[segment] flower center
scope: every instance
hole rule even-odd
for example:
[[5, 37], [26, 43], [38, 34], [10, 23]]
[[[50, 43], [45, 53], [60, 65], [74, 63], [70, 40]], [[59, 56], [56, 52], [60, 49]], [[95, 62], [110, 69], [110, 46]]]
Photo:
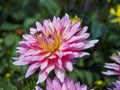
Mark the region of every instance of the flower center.
[[48, 54], [49, 51], [52, 55], [53, 54], [59, 49], [60, 45], [60, 35], [56, 34], [52, 33], [54, 34], [45, 35], [42, 33], [37, 37], [40, 43], [40, 46], [44, 49], [45, 49]]

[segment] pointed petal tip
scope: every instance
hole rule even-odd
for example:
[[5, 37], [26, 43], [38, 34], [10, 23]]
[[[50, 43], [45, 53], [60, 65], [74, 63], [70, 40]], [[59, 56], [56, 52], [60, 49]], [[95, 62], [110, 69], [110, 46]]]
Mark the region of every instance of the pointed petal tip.
[[99, 42], [98, 38], [96, 41], [95, 39], [95, 43], [98, 43]]
[[29, 62], [25, 62], [21, 60], [17, 60], [19, 61], [14, 61], [13, 64], [19, 66], [21, 66], [29, 64]]
[[90, 42], [95, 44], [99, 42], [99, 40], [98, 39], [94, 40], [90, 41]]
[[40, 22], [38, 21], [36, 21], [36, 26], [40, 24]]
[[39, 80], [35, 83], [38, 84], [44, 82], [48, 76], [48, 73], [40, 71], [38, 79]]
[[17, 61], [15, 61], [14, 60], [13, 65], [19, 65], [21, 64]]
[[26, 74], [25, 73], [25, 78], [28, 78], [30, 76]]

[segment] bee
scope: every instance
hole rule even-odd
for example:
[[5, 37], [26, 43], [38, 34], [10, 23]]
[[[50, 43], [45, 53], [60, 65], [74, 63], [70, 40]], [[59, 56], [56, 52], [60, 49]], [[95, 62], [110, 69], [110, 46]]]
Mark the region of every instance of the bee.
[[34, 34], [35, 38], [36, 37], [42, 33], [42, 31], [36, 31]]

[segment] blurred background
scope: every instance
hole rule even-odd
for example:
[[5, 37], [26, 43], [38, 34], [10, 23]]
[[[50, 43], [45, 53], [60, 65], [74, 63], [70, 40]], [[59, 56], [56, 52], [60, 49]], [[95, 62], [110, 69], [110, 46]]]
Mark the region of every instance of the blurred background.
[[[82, 26], [87, 26], [89, 27], [88, 32], [92, 34], [91, 35], [89, 39], [99, 39], [99, 43], [94, 47], [85, 51], [89, 52], [92, 56], [86, 56], [82, 58], [78, 59], [78, 61], [76, 65], [74, 65], [74, 69], [73, 72], [67, 72], [68, 76], [74, 78], [74, 81], [79, 81], [82, 83], [87, 84], [90, 88], [95, 87], [95, 82], [99, 80], [101, 80], [105, 82], [107, 87], [112, 86], [112, 81], [116, 81], [117, 77], [115, 76], [110, 77], [104, 75], [100, 72], [105, 70], [103, 67], [105, 62], [113, 62], [110, 58], [111, 54], [115, 52], [119, 50], [120, 50], [120, 0], [0, 0], [0, 90], [30, 90], [34, 89], [38, 74], [35, 74], [31, 76], [27, 79], [25, 79], [25, 73], [27, 69], [27, 66], [21, 67], [12, 65], [13, 61], [12, 57], [17, 56], [16, 51], [16, 47], [17, 47], [20, 40], [22, 40], [22, 35], [29, 32], [29, 28], [35, 26], [35, 22], [38, 21], [42, 22], [44, 19], [48, 19], [48, 18], [52, 19], [53, 16], [57, 16], [62, 17], [65, 13], [69, 13], [70, 17], [74, 17], [76, 15], [80, 18], [82, 19]], [[43, 82], [40, 86], [44, 88], [45, 84]]]

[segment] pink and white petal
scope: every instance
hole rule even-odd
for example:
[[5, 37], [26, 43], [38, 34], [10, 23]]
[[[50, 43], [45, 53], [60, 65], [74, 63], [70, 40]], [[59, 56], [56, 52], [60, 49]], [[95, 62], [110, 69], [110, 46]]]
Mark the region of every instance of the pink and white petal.
[[63, 17], [62, 18], [60, 21], [61, 21], [61, 24], [64, 28], [69, 22], [70, 24], [70, 20], [68, 15], [67, 14]]
[[52, 22], [50, 20], [49, 18], [48, 20], [44, 20], [43, 24], [43, 28], [44, 26], [46, 30], [47, 28], [46, 32], [47, 30], [49, 32], [48, 28], [49, 30], [48, 23]]
[[67, 43], [72, 43], [81, 42], [89, 37], [91, 35], [88, 33], [86, 33], [78, 36], [74, 36], [67, 41]]
[[18, 60], [18, 58], [16, 57], [12, 57], [13, 60]]
[[[79, 88], [82, 88], [80, 90], [87, 90], [87, 86], [85, 85], [83, 85]], [[78, 90], [80, 89], [76, 89]]]
[[116, 61], [116, 62], [120, 64], [120, 60], [119, 56], [118, 56], [115, 54], [112, 55], [114, 56], [110, 57]]
[[63, 67], [62, 60], [58, 58], [59, 59], [56, 59], [55, 63], [56, 67], [61, 68], [59, 69], [63, 69]]
[[27, 49], [31, 47], [30, 44], [25, 41], [20, 41], [19, 44], [20, 46]]
[[26, 56], [33, 55], [37, 55], [42, 51], [38, 50], [30, 49], [26, 51], [27, 52], [23, 54]]
[[37, 21], [36, 24], [37, 29], [38, 31], [42, 31], [43, 28], [42, 27], [41, 23]]
[[67, 54], [69, 55], [64, 55], [62, 58], [62, 60], [71, 60], [69, 59], [74, 58], [74, 55], [72, 54]]
[[55, 68], [55, 73], [58, 79], [62, 82], [63, 82], [66, 74], [65, 75], [65, 71], [66, 70], [62, 69]]
[[120, 56], [120, 52], [118, 50], [118, 56]]
[[116, 80], [118, 81], [112, 83], [116, 86], [120, 86], [120, 81]]
[[52, 84], [53, 90], [63, 90], [61, 88], [61, 84], [57, 78], [55, 77], [53, 80], [53, 86]]
[[85, 27], [81, 28], [80, 33], [79, 31], [78, 35], [82, 34], [81, 35], [85, 33], [88, 29], [88, 26], [83, 26]]
[[66, 12], [64, 17], [68, 20], [69, 20], [69, 16]]
[[52, 22], [49, 22], [48, 26], [52, 34], [53, 32], [54, 34], [55, 29], [54, 31], [54, 26]]
[[56, 51], [56, 55], [61, 59], [62, 58], [64, 53], [61, 51], [57, 52]]
[[102, 73], [109, 76], [114, 75], [119, 75], [119, 73], [118, 72], [107, 70], [109, 71], [103, 72]]
[[68, 89], [72, 89], [70, 88], [74, 87], [74, 83], [72, 79], [70, 78], [65, 78], [65, 82]]
[[34, 28], [30, 28], [30, 34], [33, 35], [34, 35], [37, 30]]
[[49, 65], [46, 69], [45, 71], [49, 74], [55, 67], [54, 65]]
[[80, 26], [81, 22], [79, 21], [74, 24], [73, 25], [71, 29], [71, 30], [74, 34], [75, 31], [76, 34], [77, 31], [75, 30], [78, 30]]
[[53, 90], [52, 83], [52, 81], [49, 77], [46, 82], [46, 89], [49, 90]]
[[62, 88], [61, 90], [69, 90], [66, 85], [67, 84], [63, 83]]
[[49, 59], [52, 60], [56, 58], [56, 55], [53, 55], [49, 56]]
[[64, 40], [68, 40], [66, 38], [66, 36], [67, 38], [66, 33], [69, 33], [70, 28], [70, 24], [71, 23], [67, 24], [63, 30], [61, 30], [61, 33], [60, 33]]
[[13, 64], [16, 65], [21, 66], [29, 64], [30, 62], [22, 60], [16, 60], [18, 61], [14, 61]]
[[76, 82], [74, 85], [76, 89], [77, 90], [79, 90], [80, 86], [80, 82]]
[[67, 40], [73, 36], [79, 29], [80, 25], [80, 22], [76, 22], [78, 23], [75, 23], [72, 27], [69, 32], [66, 32], [64, 38]]
[[32, 41], [30, 40], [35, 41], [36, 40], [33, 36], [28, 34], [24, 34], [23, 37], [26, 41]]
[[105, 63], [105, 66], [103, 67], [110, 69], [112, 69], [118, 71], [120, 70], [120, 66], [115, 63]]
[[69, 44], [68, 46], [66, 46], [62, 47], [61, 50], [74, 50], [72, 51], [76, 50], [79, 51], [77, 50], [81, 50], [86, 46], [84, 45], [87, 45], [82, 42], [78, 43]]
[[89, 53], [85, 52], [80, 52], [79, 55], [79, 57], [84, 57], [82, 56], [91, 55]]
[[27, 56], [23, 59], [26, 61], [35, 62], [35, 61], [39, 61], [39, 62], [43, 60], [44, 58], [41, 57], [43, 56]]
[[96, 45], [95, 44], [100, 40], [93, 40], [85, 42], [85, 46], [86, 45], [83, 49], [87, 49], [92, 47]]
[[[77, 48], [80, 49], [78, 48], [82, 48], [86, 45], [82, 42], [78, 43], [76, 43], [70, 44], [70, 48]], [[73, 50], [74, 50], [75, 49], [73, 49]]]
[[50, 55], [48, 54], [41, 56], [27, 56], [23, 59], [26, 61], [32, 61], [30, 62], [38, 61], [42, 61], [48, 56]]
[[89, 53], [85, 52], [73, 52], [72, 55], [74, 55], [70, 58], [77, 58], [82, 57], [87, 55], [91, 55]]
[[44, 90], [38, 86], [35, 86], [35, 90]]
[[49, 34], [48, 35], [51, 33], [53, 33], [53, 30], [51, 30], [50, 26], [47, 25], [51, 22], [49, 22], [45, 27], [46, 30]]
[[39, 63], [32, 63], [34, 64], [30, 65], [26, 73], [25, 78], [27, 78], [31, 75], [37, 70], [40, 65]]
[[66, 60], [68, 61], [64, 61], [64, 66], [67, 70], [72, 71], [73, 70], [73, 66], [71, 62], [69, 61], [71, 60]]
[[48, 76], [48, 74], [44, 71], [40, 71], [38, 76], [38, 80], [36, 84], [38, 84], [44, 82]]
[[48, 61], [46, 60], [42, 62], [40, 66], [40, 68], [41, 70], [45, 69], [48, 65]]
[[55, 32], [58, 32], [59, 29], [60, 31], [63, 30], [61, 26], [61, 23], [60, 19], [59, 19], [54, 16], [53, 20], [53, 24], [54, 26]]
[[26, 48], [20, 47], [15, 48], [18, 50], [15, 52], [22, 54], [28, 50], [24, 49]]

